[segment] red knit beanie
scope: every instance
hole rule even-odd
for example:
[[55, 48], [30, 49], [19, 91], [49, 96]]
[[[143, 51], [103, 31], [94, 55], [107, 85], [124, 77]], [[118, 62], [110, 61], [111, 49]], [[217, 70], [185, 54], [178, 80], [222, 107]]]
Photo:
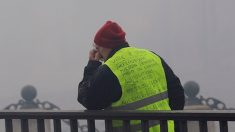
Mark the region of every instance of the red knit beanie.
[[101, 47], [110, 48], [114, 48], [118, 46], [126, 43], [125, 34], [125, 33], [120, 26], [116, 23], [111, 21], [107, 21], [98, 31], [95, 36], [94, 40], [95, 44], [101, 46]]

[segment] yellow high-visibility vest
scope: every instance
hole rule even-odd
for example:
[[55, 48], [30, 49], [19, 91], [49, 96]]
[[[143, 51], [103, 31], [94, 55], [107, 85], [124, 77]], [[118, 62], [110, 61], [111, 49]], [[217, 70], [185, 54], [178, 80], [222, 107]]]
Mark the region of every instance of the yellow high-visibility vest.
[[[122, 96], [118, 101], [113, 103], [111, 109], [115, 110], [171, 110], [169, 105], [169, 101], [167, 91], [167, 84], [164, 70], [161, 61], [160, 57], [153, 53], [147, 50], [131, 47], [127, 47], [119, 50], [110, 58], [104, 63], [108, 66], [118, 79], [122, 89]], [[158, 119], [149, 122], [149, 127], [150, 125], [149, 132], [160, 132], [160, 127]], [[141, 132], [141, 125], [139, 120], [131, 121], [131, 128], [133, 132]], [[118, 121], [114, 120], [113, 125], [114, 129], [122, 131], [122, 121]], [[174, 121], [168, 121], [168, 132], [174, 132]]]

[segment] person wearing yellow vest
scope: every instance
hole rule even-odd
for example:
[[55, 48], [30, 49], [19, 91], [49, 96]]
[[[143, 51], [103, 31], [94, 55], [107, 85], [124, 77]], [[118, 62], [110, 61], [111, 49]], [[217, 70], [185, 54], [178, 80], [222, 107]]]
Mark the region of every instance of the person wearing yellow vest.
[[[84, 70], [84, 76], [78, 87], [78, 102], [80, 103], [89, 110], [100, 110], [104, 109], [121, 110], [182, 110], [185, 102], [184, 91], [179, 78], [174, 73], [164, 60], [158, 55], [148, 50], [134, 47], [130, 47], [125, 37], [126, 34], [120, 26], [116, 22], [108, 21], [96, 32], [94, 40], [94, 49], [91, 49], [89, 53], [89, 60], [87, 65]], [[149, 132], [160, 132], [159, 121], [149, 121]], [[168, 120], [168, 132], [179, 132], [178, 124]], [[134, 132], [140, 131], [140, 121], [131, 121], [131, 131]], [[122, 131], [122, 121], [113, 121], [113, 131]]]

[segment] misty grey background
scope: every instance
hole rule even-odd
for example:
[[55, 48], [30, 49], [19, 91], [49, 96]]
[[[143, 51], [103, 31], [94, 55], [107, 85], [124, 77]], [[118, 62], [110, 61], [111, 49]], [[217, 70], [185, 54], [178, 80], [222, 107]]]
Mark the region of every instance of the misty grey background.
[[132, 0], [128, 1], [124, 0], [115, 1], [107, 0], [92, 1], [72, 0], [0, 0], [0, 85], [1, 89], [0, 96], [0, 105], [2, 109], [10, 103], [17, 103], [21, 97], [20, 92], [23, 86], [30, 84], [37, 88], [38, 96], [37, 98], [43, 101], [47, 100], [57, 105], [62, 109], [71, 109], [80, 110], [85, 109], [77, 101], [77, 85], [81, 81], [83, 73], [83, 69], [86, 65], [88, 60], [88, 53], [92, 46], [94, 34], [107, 20], [113, 20], [118, 22], [122, 26], [126, 33], [126, 37], [130, 45], [137, 47], [144, 48], [154, 51], [164, 58], [181, 80], [182, 84], [188, 81], [193, 80], [199, 83], [201, 87], [201, 95], [208, 97], [215, 97], [225, 102], [230, 107], [235, 107], [234, 99], [235, 65], [234, 58], [235, 26], [234, 9], [235, 0], [149, 0], [145, 1], [141, 0]]

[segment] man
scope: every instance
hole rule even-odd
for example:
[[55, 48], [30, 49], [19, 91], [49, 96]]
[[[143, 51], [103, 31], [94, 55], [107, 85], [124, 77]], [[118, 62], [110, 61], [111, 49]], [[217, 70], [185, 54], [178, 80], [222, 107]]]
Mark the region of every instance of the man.
[[[88, 65], [85, 67], [83, 80], [79, 83], [78, 92], [78, 101], [89, 110], [100, 110], [108, 108], [114, 110], [116, 109], [121, 110], [181, 110], [184, 106], [184, 92], [179, 79], [173, 72], [163, 59], [156, 54], [148, 50], [130, 47], [125, 38], [125, 33], [117, 23], [112, 21], [107, 21], [97, 32], [94, 39], [94, 46], [95, 48], [90, 51]], [[155, 132], [159, 132], [159, 124], [153, 123], [149, 131]], [[174, 132], [174, 124], [172, 121], [168, 121], [168, 128], [169, 132]], [[113, 122], [113, 128], [118, 130], [121, 126], [120, 122]], [[137, 121], [132, 121], [131, 124], [133, 126], [141, 124]], [[101, 60], [104, 61], [102, 64]]]

